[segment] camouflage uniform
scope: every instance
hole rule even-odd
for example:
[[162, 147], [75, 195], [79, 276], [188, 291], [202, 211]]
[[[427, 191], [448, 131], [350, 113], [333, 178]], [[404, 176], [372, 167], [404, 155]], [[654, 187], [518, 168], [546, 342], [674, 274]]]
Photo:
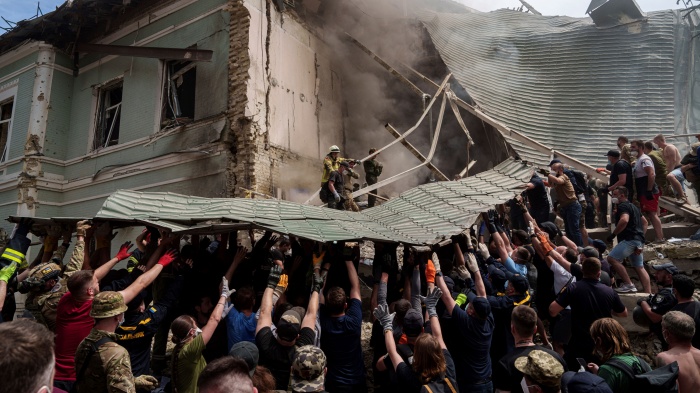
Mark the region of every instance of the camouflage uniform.
[[539, 350], [532, 350], [527, 356], [523, 356], [516, 359], [514, 364], [516, 369], [529, 377], [533, 382], [542, 387], [554, 388], [558, 388], [560, 384], [561, 378], [565, 370], [560, 362], [553, 356], [546, 352]]
[[351, 210], [357, 212], [361, 211], [355, 202], [352, 197], [352, 190], [353, 184], [352, 179], [359, 179], [359, 174], [351, 169], [348, 168], [346, 173], [343, 174], [344, 180], [344, 187], [342, 195], [344, 199], [344, 210]]
[[[363, 169], [364, 167], [366, 181], [368, 185], [372, 185], [378, 183], [378, 177], [381, 175], [383, 168], [382, 164], [374, 159], [370, 159], [363, 162]], [[368, 195], [368, 207], [373, 207], [376, 202], [376, 197], [372, 195]], [[379, 190], [375, 189], [369, 192], [376, 195]]]
[[[82, 241], [77, 241], [72, 255], [70, 261], [61, 275], [56, 285], [50, 291], [43, 293], [30, 293], [25, 303], [25, 308], [32, 313], [36, 321], [44, 325], [51, 331], [55, 331], [56, 317], [56, 312], [58, 304], [61, 298], [67, 291], [67, 281], [69, 277], [77, 271], [81, 270], [83, 264], [85, 243]], [[61, 263], [68, 248], [61, 244], [54, 253], [52, 257], [52, 262]], [[30, 278], [40, 273], [41, 269], [46, 267], [47, 263], [37, 266], [29, 275]]]
[[298, 348], [295, 353], [291, 367], [292, 371], [290, 380], [291, 390], [295, 392], [323, 392], [323, 389], [325, 380], [324, 369], [327, 365], [327, 360], [323, 351], [319, 348], [312, 345], [306, 345]]
[[656, 176], [655, 182], [659, 188], [662, 192], [662, 195], [667, 195], [665, 196], [673, 195], [672, 191], [667, 181], [666, 177], [668, 174], [666, 163], [660, 151], [658, 150], [652, 150], [648, 155], [651, 159], [653, 163]]
[[85, 359], [91, 350], [91, 345], [106, 336], [116, 341], [117, 337], [115, 334], [93, 328], [90, 333], [77, 349], [75, 361], [76, 370], [80, 370], [85, 362], [89, 362], [80, 382], [75, 382], [78, 393], [87, 392], [129, 393], [136, 392], [134, 378], [132, 374], [129, 354], [124, 348], [115, 342], [108, 342], [100, 346], [90, 359]]

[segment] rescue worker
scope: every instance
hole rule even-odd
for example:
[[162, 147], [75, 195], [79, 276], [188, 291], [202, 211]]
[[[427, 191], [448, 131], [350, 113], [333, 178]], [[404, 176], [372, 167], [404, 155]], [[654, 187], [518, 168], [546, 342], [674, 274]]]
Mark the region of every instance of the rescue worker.
[[[72, 231], [63, 231], [63, 242], [55, 251], [50, 262], [42, 263], [30, 271], [28, 278], [19, 283], [18, 288], [20, 293], [29, 293], [24, 307], [32, 313], [36, 321], [44, 325], [52, 331], [55, 331], [57, 305], [61, 298], [68, 290], [67, 283], [68, 278], [76, 272], [82, 269], [82, 259], [72, 257], [62, 273], [61, 264], [66, 251], [70, 245]], [[76, 248], [84, 249], [84, 238], [90, 226], [87, 220], [76, 223], [77, 241]], [[50, 250], [55, 247], [56, 237], [50, 233], [44, 241], [44, 250]]]
[[351, 210], [357, 212], [361, 211], [355, 202], [352, 197], [352, 193], [353, 179], [359, 179], [359, 174], [353, 170], [354, 166], [356, 165], [356, 161], [348, 161], [348, 168], [342, 172], [343, 176], [343, 182], [344, 186], [343, 190], [344, 206], [344, 210]]
[[[32, 219], [21, 219], [19, 224], [16, 227], [13, 236], [8, 244], [0, 255], [0, 308], [5, 304], [8, 286], [8, 283], [15, 279], [18, 269], [23, 269], [29, 266], [25, 256], [27, 251], [31, 243], [27, 236], [32, 224]], [[4, 321], [0, 314], [0, 322]]]
[[343, 198], [340, 193], [344, 191], [344, 181], [342, 173], [349, 168], [349, 163], [345, 161], [340, 162], [338, 170], [334, 170], [330, 173], [325, 189], [328, 196], [328, 208], [343, 210], [344, 208]]
[[636, 324], [649, 328], [651, 332], [656, 334], [662, 344], [662, 348], [666, 350], [668, 345], [663, 337], [661, 323], [663, 315], [672, 309], [678, 303], [673, 291], [673, 276], [679, 273], [678, 268], [671, 262], [661, 264], [659, 263], [649, 265], [654, 271], [655, 280], [657, 283], [657, 293], [651, 294], [647, 297], [642, 297], [637, 300], [637, 306], [633, 311], [633, 318]]
[[[375, 154], [367, 160], [363, 162], [363, 169], [364, 167], [366, 181], [368, 185], [372, 185], [378, 183], [378, 178], [382, 173], [383, 167], [382, 163], [377, 161], [377, 158], [379, 154]], [[378, 192], [378, 188], [370, 191], [370, 193], [368, 196], [368, 207], [373, 207], [376, 202], [376, 196]], [[371, 155], [377, 151], [376, 147], [369, 150], [369, 154]]]
[[346, 161], [345, 159], [339, 157], [340, 151], [339, 146], [334, 145], [329, 148], [329, 153], [325, 157], [323, 161], [323, 169], [321, 183], [321, 190], [319, 195], [320, 199], [324, 202], [330, 202], [330, 199], [332, 199], [333, 195], [327, 193], [327, 183], [332, 172], [338, 170], [340, 162]]
[[136, 392], [136, 388], [151, 390], [158, 386], [158, 381], [152, 376], [143, 375], [135, 379], [132, 374], [129, 354], [126, 349], [116, 343], [117, 337], [114, 333], [116, 329], [124, 320], [124, 312], [128, 309], [120, 292], [106, 291], [98, 294], [93, 299], [90, 314], [95, 320], [95, 324], [89, 335], [80, 343], [75, 356], [75, 364], [77, 375], [75, 387], [78, 393], [87, 392], [95, 393], [120, 391], [129, 393]]

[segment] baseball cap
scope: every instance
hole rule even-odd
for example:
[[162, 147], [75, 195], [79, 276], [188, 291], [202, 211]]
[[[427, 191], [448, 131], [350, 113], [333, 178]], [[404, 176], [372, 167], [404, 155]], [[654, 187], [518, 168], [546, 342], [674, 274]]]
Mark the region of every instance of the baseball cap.
[[588, 257], [599, 258], [600, 256], [599, 252], [596, 248], [591, 246], [586, 246], [588, 247], [578, 247], [578, 252], [582, 254], [586, 257]]
[[526, 277], [518, 274], [515, 274], [510, 280], [510, 282], [513, 286], [516, 292], [523, 294], [528, 291], [529, 287], [529, 283]]
[[300, 331], [301, 327], [301, 321], [302, 319], [298, 312], [294, 310], [287, 310], [281, 317], [277, 325], [277, 334], [279, 338], [283, 340], [288, 342], [292, 342], [296, 340]]
[[613, 393], [612, 390], [606, 382], [600, 377], [594, 374], [587, 372], [581, 372], [567, 371], [561, 376], [561, 393]]
[[564, 372], [564, 368], [558, 360], [548, 353], [540, 350], [533, 350], [526, 356], [519, 357], [515, 361], [515, 368], [529, 377], [533, 381], [539, 385], [552, 388], [559, 387], [561, 383], [561, 377]]
[[669, 273], [673, 275], [677, 274], [680, 272], [678, 268], [671, 262], [666, 262], [668, 263], [658, 264], [651, 264], [651, 267], [655, 270], [659, 271], [660, 270], [665, 270]]
[[119, 292], [109, 291], [105, 291], [97, 294], [94, 298], [91, 306], [90, 317], [97, 318], [106, 318], [118, 315], [128, 310], [123, 297]]
[[229, 351], [229, 355], [233, 357], [239, 358], [245, 361], [248, 366], [249, 370], [249, 375], [252, 377], [258, 364], [259, 358], [259, 351], [256, 345], [251, 342], [247, 341], [242, 341], [233, 345]]
[[492, 265], [489, 265], [488, 270], [489, 274], [489, 278], [491, 278], [491, 281], [496, 290], [503, 291], [506, 283], [507, 279], [505, 272]]
[[617, 158], [618, 158], [622, 155], [621, 154], [619, 150], [612, 149], [614, 150], [609, 150], [605, 156], [607, 157], [609, 156]]
[[551, 165], [558, 163], [562, 163], [562, 161], [558, 159], [554, 159], [550, 161], [549, 166], [553, 166]]
[[478, 297], [474, 292], [470, 291], [467, 295], [467, 297], [477, 315], [478, 316], [483, 319], [487, 318], [491, 311], [490, 303], [486, 298], [482, 297]]
[[423, 317], [419, 312], [414, 309], [409, 309], [406, 314], [404, 318], [403, 327], [403, 332], [409, 337], [416, 337], [422, 333], [423, 329]]
[[559, 233], [559, 231], [555, 224], [549, 221], [545, 221], [547, 222], [544, 222], [539, 225], [542, 230], [548, 233], [550, 239], [553, 241]]
[[613, 286], [612, 285], [612, 282], [609, 274], [605, 271], [601, 270], [600, 278], [600, 282], [605, 285], [609, 287]]
[[350, 166], [348, 161], [342, 161], [338, 164], [341, 166], [349, 167]]
[[327, 365], [327, 361], [326, 356], [321, 349], [312, 345], [305, 345], [297, 349], [293, 358], [291, 367], [292, 371], [291, 376], [291, 387], [294, 392], [317, 392], [323, 388], [325, 380], [324, 370]]
[[603, 255], [607, 249], [606, 243], [599, 239], [593, 239], [592, 245], [598, 252], [599, 256]]
[[453, 292], [455, 283], [454, 281], [451, 277], [447, 276], [443, 276], [443, 279], [447, 287], [451, 292], [452, 290]]

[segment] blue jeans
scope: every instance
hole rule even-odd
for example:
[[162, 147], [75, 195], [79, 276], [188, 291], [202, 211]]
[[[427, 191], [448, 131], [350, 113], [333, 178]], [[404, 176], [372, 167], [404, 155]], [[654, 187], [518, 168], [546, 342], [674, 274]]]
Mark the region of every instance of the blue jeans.
[[565, 207], [560, 208], [560, 213], [564, 221], [565, 226], [566, 236], [574, 242], [577, 246], [582, 247], [583, 245], [582, 237], [579, 226], [580, 222], [580, 218], [582, 211], [581, 205], [577, 202], [574, 202]]

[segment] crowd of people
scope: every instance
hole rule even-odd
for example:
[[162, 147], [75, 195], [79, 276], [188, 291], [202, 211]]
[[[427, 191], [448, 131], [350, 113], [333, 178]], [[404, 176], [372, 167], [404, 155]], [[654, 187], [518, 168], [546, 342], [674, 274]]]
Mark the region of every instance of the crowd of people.
[[[294, 237], [249, 232], [251, 249], [238, 245], [237, 233], [180, 237], [149, 226], [110, 256], [115, 233], [109, 222], [80, 221], [75, 224], [41, 226], [22, 218], [0, 255], [0, 366], [4, 376], [0, 392], [276, 392], [405, 392], [625, 392], [700, 391], [700, 302], [693, 299], [695, 282], [670, 263], [644, 264], [642, 253], [648, 223], [657, 228], [659, 177], [649, 154], [653, 144], [621, 139], [620, 150], [610, 150], [610, 184], [598, 193], [592, 192], [585, 177], [555, 159], [541, 176], [534, 174], [520, 196], [481, 215], [473, 227], [430, 249], [376, 241], [364, 308], [359, 274], [360, 248], [359, 243], [320, 243]], [[330, 149], [324, 199], [354, 209], [341, 177], [353, 177], [354, 160], [338, 159], [337, 147]], [[633, 351], [628, 333], [615, 318], [629, 315], [660, 341], [663, 351], [647, 361]], [[606, 242], [588, 237], [585, 212], [601, 206], [601, 195], [611, 196], [616, 227]], [[625, 263], [636, 273], [642, 290], [650, 295], [640, 296], [633, 311], [626, 308], [617, 292], [636, 293]], [[30, 232], [42, 234], [42, 248], [33, 262], [27, 261]], [[375, 184], [382, 169], [375, 157], [364, 162], [369, 184]], [[696, 161], [679, 160], [681, 177], [696, 169], [699, 143], [690, 154]], [[664, 162], [678, 153], [660, 136], [655, 139]], [[24, 318], [15, 319], [15, 291], [26, 294]], [[371, 363], [362, 346], [363, 324], [370, 323]], [[675, 169], [666, 177], [672, 189], [683, 191], [670, 178], [678, 179]], [[563, 217], [564, 233], [553, 221]]]
[[[664, 346], [652, 366], [633, 353], [627, 332], [613, 316], [627, 317], [628, 312], [614, 288], [616, 264], [600, 255], [606, 248], [580, 247], [548, 221], [540, 224], [527, 212], [530, 233], [505, 227], [504, 215], [492, 210], [482, 215], [479, 225], [451, 239], [451, 244], [425, 252], [405, 246], [399, 263], [398, 243], [375, 243], [372, 293], [368, 303], [373, 312], [363, 317], [358, 245], [324, 244], [266, 233], [249, 249], [237, 246], [234, 234], [184, 239], [148, 227], [134, 240], [135, 248], [127, 241], [111, 259], [109, 253], [113, 231], [108, 223], [78, 222], [75, 227], [53, 226], [45, 229], [42, 252], [31, 265], [24, 258], [29, 246], [30, 220], [21, 221], [2, 253], [0, 276], [4, 298], [0, 364], [7, 375], [0, 392], [254, 392], [367, 392], [367, 374], [361, 341], [363, 322], [371, 322], [372, 378], [375, 391], [456, 392], [566, 391], [571, 392], [603, 391], [628, 392], [640, 386], [639, 377], [655, 371], [665, 382], [687, 392], [700, 389], [700, 356], [696, 326], [700, 318], [700, 303], [693, 300], [694, 282], [671, 264], [652, 265], [658, 292], [638, 300], [639, 321], [656, 333]], [[31, 317], [10, 321], [14, 290], [28, 294], [25, 306]], [[72, 255], [64, 266], [64, 258], [74, 231], [76, 235]], [[626, 188], [618, 187], [620, 206], [625, 204]], [[528, 212], [522, 197], [514, 202]], [[172, 343], [169, 358], [165, 359], [168, 340]]]

